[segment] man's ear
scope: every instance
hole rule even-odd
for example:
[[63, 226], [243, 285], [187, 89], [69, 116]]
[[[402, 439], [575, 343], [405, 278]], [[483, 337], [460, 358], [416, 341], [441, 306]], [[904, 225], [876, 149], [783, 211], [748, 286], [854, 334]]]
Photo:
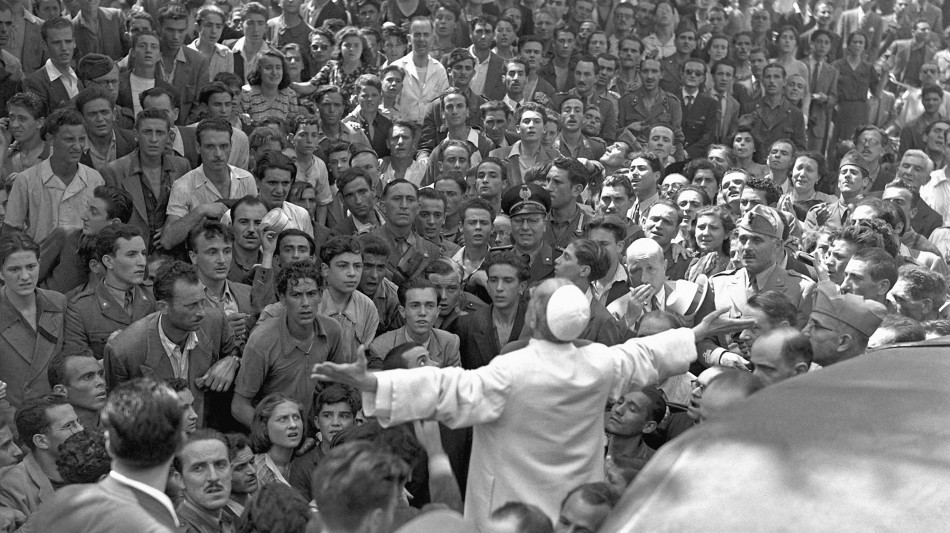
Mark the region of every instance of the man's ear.
[[324, 279], [328, 277], [329, 272], [329, 268], [327, 264], [322, 262], [321, 267], [321, 272]]
[[191, 264], [196, 264], [197, 254], [193, 251], [189, 251], [188, 253]]
[[843, 333], [839, 335], [837, 350], [839, 352], [845, 352], [851, 349], [856, 343], [856, 341], [850, 333]]
[[922, 307], [922, 314], [926, 315], [932, 312], [934, 307], [933, 300], [930, 298], [925, 298], [920, 300]]
[[525, 292], [528, 286], [528, 281], [524, 281], [519, 283], [519, 289], [518, 291], [519, 295], [523, 295]]
[[657, 422], [650, 420], [645, 425], [642, 431], [643, 434], [647, 434], [652, 433], [656, 430], [658, 426]]
[[167, 312], [168, 308], [168, 305], [166, 301], [162, 300], [158, 300], [157, 303], [158, 307], [161, 312]]
[[110, 269], [113, 263], [113, 257], [109, 254], [105, 254], [100, 258], [100, 262], [105, 270]]
[[877, 291], [878, 295], [882, 296], [886, 296], [890, 291], [892, 289], [890, 280], [886, 279], [883, 279], [877, 283], [878, 287]]
[[800, 362], [795, 365], [793, 370], [795, 375], [801, 375], [807, 373], [810, 366], [804, 362]]
[[61, 384], [57, 384], [52, 388], [52, 392], [57, 395], [61, 396], [66, 397], [67, 393], [67, 389], [65, 385]]
[[32, 443], [36, 449], [49, 450], [50, 448], [50, 443], [48, 438], [45, 434], [37, 433], [32, 436]]

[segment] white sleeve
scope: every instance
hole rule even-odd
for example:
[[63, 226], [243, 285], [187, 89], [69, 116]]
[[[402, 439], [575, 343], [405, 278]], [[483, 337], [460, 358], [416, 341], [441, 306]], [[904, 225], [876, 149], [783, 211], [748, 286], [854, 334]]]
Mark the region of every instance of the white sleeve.
[[503, 412], [511, 384], [509, 378], [512, 372], [503, 370], [504, 364], [490, 364], [475, 370], [464, 370], [458, 367], [438, 368], [427, 367], [408, 370], [391, 370], [377, 373], [378, 387], [375, 393], [363, 393], [363, 404], [367, 416], [376, 416], [382, 426], [387, 427], [414, 420], [437, 420], [453, 428], [472, 426], [497, 420]]
[[679, 328], [647, 337], [631, 339], [625, 343], [612, 347], [611, 352], [615, 359], [616, 377], [611, 390], [611, 398], [618, 398], [627, 392], [663, 382], [668, 377], [688, 372], [689, 364], [697, 358], [694, 333], [691, 329]]

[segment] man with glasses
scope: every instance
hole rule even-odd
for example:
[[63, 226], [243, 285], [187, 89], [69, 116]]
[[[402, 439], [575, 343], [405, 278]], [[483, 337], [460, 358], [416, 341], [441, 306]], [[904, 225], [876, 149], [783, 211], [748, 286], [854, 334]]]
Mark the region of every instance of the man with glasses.
[[889, 145], [890, 140], [884, 131], [874, 126], [866, 125], [857, 129], [854, 137], [856, 154], [862, 161], [868, 172], [868, 179], [865, 190], [860, 193], [865, 195], [873, 191], [882, 191], [886, 184], [894, 179], [894, 171], [884, 167], [882, 163], [884, 155]]
[[554, 261], [560, 253], [544, 240], [545, 230], [547, 226], [547, 216], [551, 209], [551, 196], [548, 191], [535, 184], [522, 184], [509, 188], [502, 196], [502, 210], [511, 219], [512, 231], [511, 237], [513, 245], [498, 249], [510, 249], [519, 257], [523, 258], [529, 267], [528, 285], [533, 285], [554, 275]]
[[683, 106], [682, 127], [687, 156], [691, 159], [702, 157], [706, 153], [709, 146], [716, 140], [717, 130], [721, 116], [717, 100], [703, 93], [702, 89], [706, 81], [706, 67], [704, 62], [695, 58], [689, 58], [682, 65], [683, 74], [682, 79], [682, 102]]
[[83, 430], [74, 410], [65, 397], [48, 395], [23, 401], [14, 416], [17, 431], [28, 452], [21, 462], [4, 470], [0, 476], [0, 507], [16, 511], [12, 530], [19, 528], [42, 503], [54, 494], [53, 482], [59, 487], [64, 483], [56, 465], [60, 445], [70, 436]]

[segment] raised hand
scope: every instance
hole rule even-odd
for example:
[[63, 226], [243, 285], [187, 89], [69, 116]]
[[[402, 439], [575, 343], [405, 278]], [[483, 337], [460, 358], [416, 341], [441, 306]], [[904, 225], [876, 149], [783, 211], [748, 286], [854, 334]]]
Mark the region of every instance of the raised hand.
[[751, 318], [731, 318], [723, 315], [728, 312], [731, 308], [725, 307], [712, 312], [702, 319], [700, 323], [693, 328], [696, 339], [700, 339], [729, 333], [741, 330], [755, 324], [755, 319]]
[[365, 345], [361, 345], [357, 348], [356, 359], [353, 363], [337, 363], [327, 362], [315, 364], [312, 370], [311, 378], [323, 381], [330, 381], [344, 384], [366, 392], [375, 392], [377, 385], [377, 380], [375, 376], [367, 371], [367, 360], [365, 354]]

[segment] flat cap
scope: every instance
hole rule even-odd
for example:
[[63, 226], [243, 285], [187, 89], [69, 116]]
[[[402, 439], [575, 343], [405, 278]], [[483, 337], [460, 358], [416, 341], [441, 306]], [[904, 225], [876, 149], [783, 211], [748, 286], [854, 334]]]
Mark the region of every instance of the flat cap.
[[784, 221], [781, 215], [774, 209], [770, 207], [762, 205], [756, 205], [742, 216], [736, 226], [751, 232], [782, 240], [785, 227]]
[[93, 53], [89, 53], [80, 58], [77, 65], [77, 76], [83, 80], [91, 80], [109, 74], [115, 66], [113, 59], [105, 55]]
[[881, 303], [871, 300], [867, 300], [856, 294], [837, 294], [836, 288], [819, 284], [812, 313], [824, 315], [840, 321], [852, 327], [856, 330], [869, 337], [875, 332], [887, 313], [886, 307]]
[[505, 191], [502, 197], [502, 210], [510, 217], [526, 214], [547, 214], [551, 206], [551, 201], [550, 194], [546, 190], [539, 186], [532, 184], [523, 184], [512, 187]]

